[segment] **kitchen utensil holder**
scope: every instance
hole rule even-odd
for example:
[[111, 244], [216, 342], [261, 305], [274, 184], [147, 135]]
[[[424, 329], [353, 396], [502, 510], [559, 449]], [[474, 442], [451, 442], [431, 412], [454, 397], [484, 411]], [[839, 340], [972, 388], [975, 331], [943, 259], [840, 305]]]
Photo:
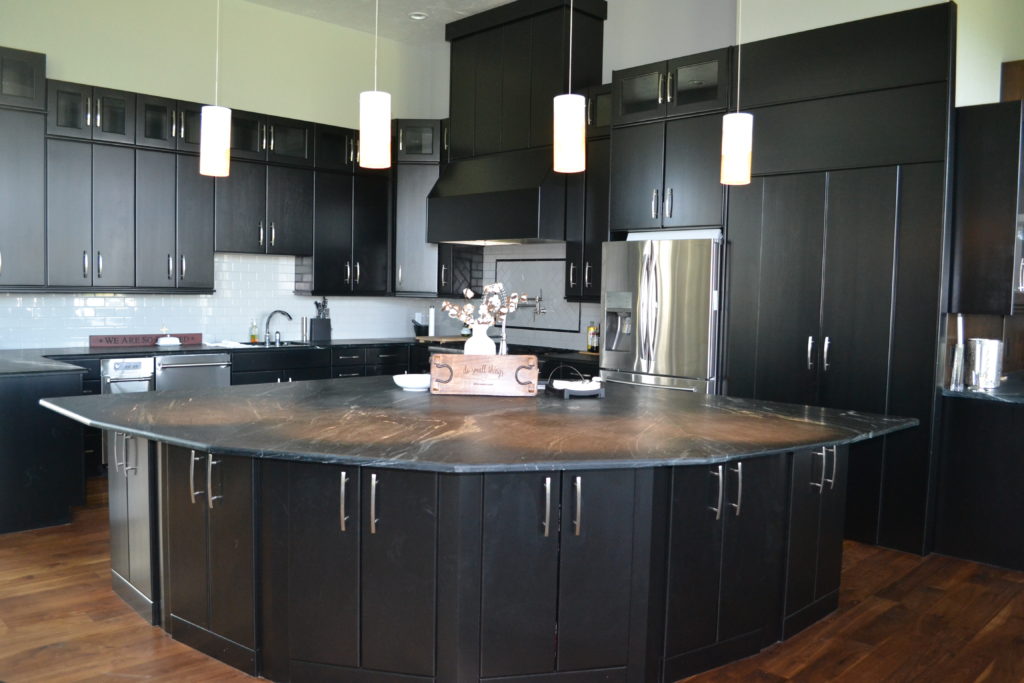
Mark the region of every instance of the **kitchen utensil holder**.
[[328, 342], [332, 339], [331, 320], [328, 318], [317, 318], [309, 320], [309, 341], [314, 344], [319, 343]]

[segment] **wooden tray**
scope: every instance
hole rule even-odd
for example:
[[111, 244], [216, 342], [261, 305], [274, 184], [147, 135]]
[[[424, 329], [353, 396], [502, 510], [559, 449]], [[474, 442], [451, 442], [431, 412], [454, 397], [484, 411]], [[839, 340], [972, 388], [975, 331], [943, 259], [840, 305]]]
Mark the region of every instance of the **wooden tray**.
[[430, 364], [430, 393], [441, 395], [537, 396], [538, 358], [534, 355], [485, 356], [457, 354], [432, 354]]

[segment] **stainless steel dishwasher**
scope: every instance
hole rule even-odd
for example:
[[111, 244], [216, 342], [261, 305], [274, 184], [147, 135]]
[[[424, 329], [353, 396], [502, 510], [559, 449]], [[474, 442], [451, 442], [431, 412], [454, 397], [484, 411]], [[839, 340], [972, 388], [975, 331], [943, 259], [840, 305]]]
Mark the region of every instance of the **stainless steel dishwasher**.
[[[115, 592], [137, 612], [154, 624], [161, 622], [159, 570], [158, 457], [156, 446], [146, 438], [114, 431], [105, 431], [103, 439], [104, 456], [108, 465], [108, 484], [112, 585]], [[186, 390], [228, 386], [230, 382], [230, 354], [185, 354], [143, 358], [108, 359], [101, 361], [101, 393], [131, 393], [158, 390]]]

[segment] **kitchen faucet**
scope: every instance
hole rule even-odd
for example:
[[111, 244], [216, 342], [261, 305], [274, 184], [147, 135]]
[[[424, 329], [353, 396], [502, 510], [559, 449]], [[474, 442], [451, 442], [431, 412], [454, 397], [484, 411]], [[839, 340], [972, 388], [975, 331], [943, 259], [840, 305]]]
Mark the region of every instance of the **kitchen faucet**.
[[[286, 311], [278, 309], [271, 312], [267, 317], [265, 330], [264, 343], [265, 346], [270, 346], [270, 327], [272, 318], [277, 314], [283, 314], [289, 321], [293, 320], [292, 316]], [[275, 345], [280, 346], [281, 344], [279, 331], [276, 334]]]

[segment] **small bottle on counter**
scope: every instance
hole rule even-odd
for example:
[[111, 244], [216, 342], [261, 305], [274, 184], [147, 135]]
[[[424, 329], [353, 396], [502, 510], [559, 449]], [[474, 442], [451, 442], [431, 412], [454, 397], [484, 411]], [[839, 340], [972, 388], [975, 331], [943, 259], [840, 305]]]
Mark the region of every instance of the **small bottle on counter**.
[[258, 343], [258, 328], [254, 319], [251, 319], [251, 322], [249, 330], [249, 341], [252, 343]]
[[599, 339], [600, 335], [599, 326], [594, 323], [595, 322], [591, 320], [587, 328], [587, 352], [599, 352]]

